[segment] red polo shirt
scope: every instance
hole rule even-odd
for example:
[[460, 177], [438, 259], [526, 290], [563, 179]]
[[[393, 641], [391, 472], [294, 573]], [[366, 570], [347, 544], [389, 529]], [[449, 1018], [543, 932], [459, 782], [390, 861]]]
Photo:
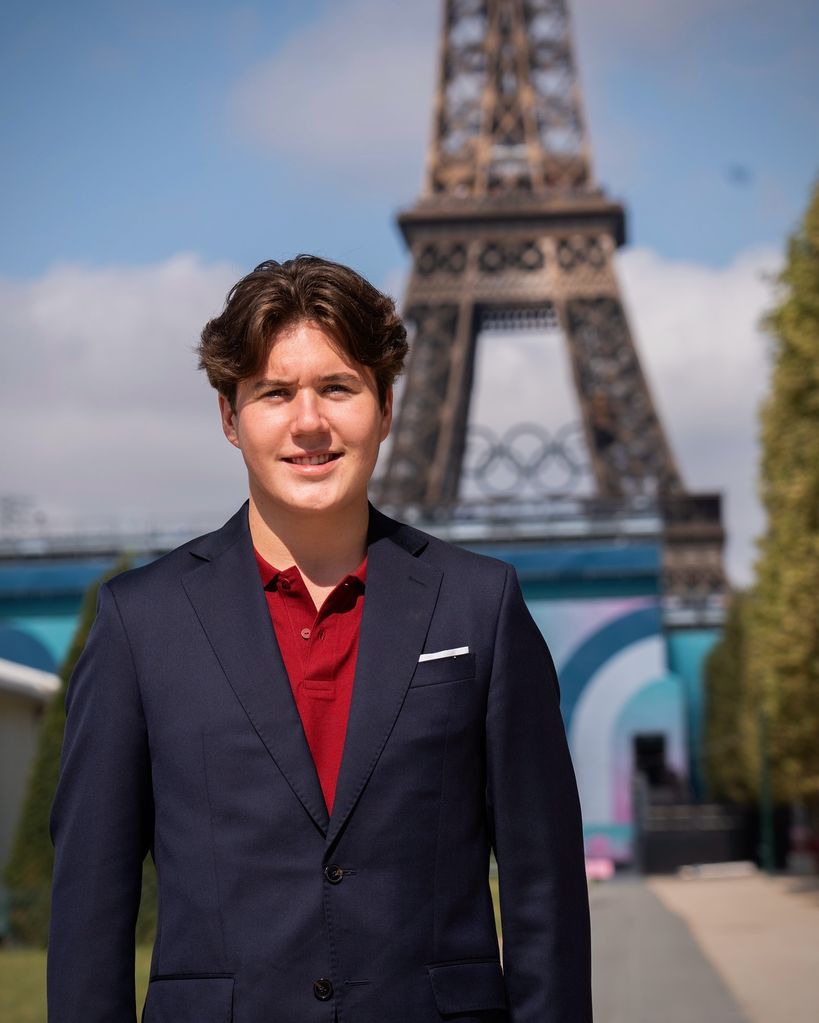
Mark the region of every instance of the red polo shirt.
[[355, 573], [344, 578], [328, 596], [318, 612], [296, 565], [279, 572], [255, 552], [273, 626], [310, 750], [315, 763], [328, 811], [332, 809], [347, 727], [357, 655], [366, 576], [366, 557]]

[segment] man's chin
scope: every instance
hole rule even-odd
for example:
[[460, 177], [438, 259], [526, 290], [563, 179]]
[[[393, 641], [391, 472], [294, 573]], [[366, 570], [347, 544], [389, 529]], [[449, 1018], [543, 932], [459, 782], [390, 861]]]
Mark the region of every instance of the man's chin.
[[[274, 511], [278, 509], [285, 514], [296, 514], [304, 516], [326, 516], [328, 520], [349, 509], [351, 506], [362, 502], [327, 492], [327, 488], [316, 486], [305, 488], [303, 492], [292, 496], [285, 500], [275, 499], [270, 502], [270, 506]], [[366, 496], [363, 503], [366, 504]]]

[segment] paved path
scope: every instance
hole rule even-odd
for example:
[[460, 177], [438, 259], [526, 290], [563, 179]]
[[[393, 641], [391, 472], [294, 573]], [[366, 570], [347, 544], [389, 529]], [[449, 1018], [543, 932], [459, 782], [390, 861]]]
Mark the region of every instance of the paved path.
[[[674, 878], [651, 879], [648, 883], [650, 892], [687, 924], [702, 950], [713, 964], [751, 1023], [816, 1023], [819, 1019], [819, 879], [754, 876], [742, 878], [684, 881]], [[606, 1015], [601, 1015], [599, 1023], [606, 1023]]]
[[[595, 886], [591, 891], [595, 1023], [748, 1023], [721, 977], [705, 956], [686, 923], [664, 905], [647, 884], [635, 879], [617, 879]], [[781, 1018], [793, 1023], [791, 1018], [784, 1014]]]

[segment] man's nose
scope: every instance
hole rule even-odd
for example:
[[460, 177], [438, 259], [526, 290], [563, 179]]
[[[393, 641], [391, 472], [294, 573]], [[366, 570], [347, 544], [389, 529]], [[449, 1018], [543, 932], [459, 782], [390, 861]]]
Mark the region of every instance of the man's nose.
[[306, 390], [298, 392], [294, 402], [293, 409], [294, 414], [292, 424], [292, 430], [294, 434], [301, 434], [322, 432], [328, 429], [327, 422], [322, 410], [320, 398], [313, 391]]

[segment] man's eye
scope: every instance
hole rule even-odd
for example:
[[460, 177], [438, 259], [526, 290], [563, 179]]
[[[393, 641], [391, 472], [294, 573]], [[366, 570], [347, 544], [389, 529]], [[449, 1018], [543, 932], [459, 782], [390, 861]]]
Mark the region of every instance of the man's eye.
[[264, 392], [264, 397], [269, 398], [284, 398], [288, 396], [288, 392], [284, 389], [278, 388]]
[[349, 386], [342, 384], [330, 384], [325, 387], [325, 393], [352, 393], [351, 389]]

